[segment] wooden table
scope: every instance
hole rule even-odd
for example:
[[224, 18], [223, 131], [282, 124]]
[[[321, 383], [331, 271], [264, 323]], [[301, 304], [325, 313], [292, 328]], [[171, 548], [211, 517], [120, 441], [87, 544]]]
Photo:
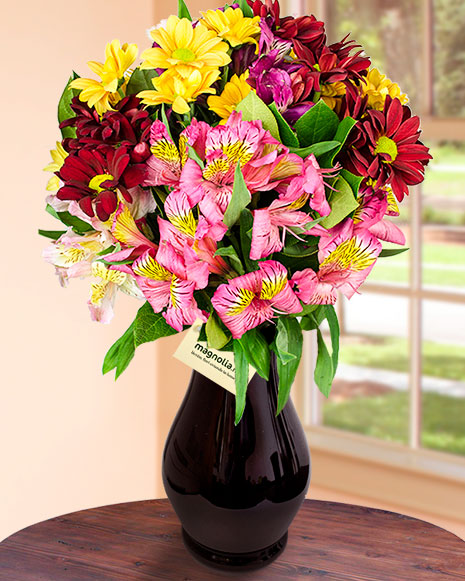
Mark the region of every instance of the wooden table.
[[449, 581], [465, 579], [465, 543], [452, 534], [430, 524], [403, 515], [357, 506], [321, 501], [306, 501], [290, 529], [288, 546], [278, 560], [264, 569], [248, 573], [224, 573], [198, 564], [183, 547], [179, 522], [167, 500], [154, 500], [109, 506], [68, 514], [31, 526], [11, 536], [0, 544], [0, 580], [5, 581], [88, 581], [127, 581], [160, 579], [174, 581], [205, 581], [229, 578], [244, 580], [289, 580], [313, 577], [328, 580], [342, 580], [423, 581], [445, 579]]

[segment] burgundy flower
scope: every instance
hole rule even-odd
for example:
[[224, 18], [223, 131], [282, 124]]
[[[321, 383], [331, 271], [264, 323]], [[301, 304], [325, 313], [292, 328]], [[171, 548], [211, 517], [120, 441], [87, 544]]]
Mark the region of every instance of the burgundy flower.
[[293, 41], [295, 49], [304, 48], [317, 52], [322, 48], [326, 41], [326, 37], [324, 25], [323, 21], [318, 21], [313, 15], [309, 15], [296, 18], [288, 17], [281, 19], [275, 33], [280, 38]]
[[342, 161], [344, 167], [357, 175], [372, 179], [378, 188], [386, 184], [390, 185], [397, 199], [401, 201], [408, 192], [408, 186], [415, 185], [423, 181], [425, 167], [431, 158], [428, 148], [419, 141], [420, 132], [419, 127], [420, 121], [417, 116], [412, 116], [410, 108], [402, 105], [399, 99], [393, 99], [387, 96], [383, 111], [368, 110], [352, 131]]
[[248, 4], [252, 9], [255, 16], [260, 16], [260, 18], [266, 20], [270, 26], [279, 26], [280, 18], [280, 8], [278, 0], [247, 0]]
[[231, 76], [235, 74], [240, 77], [245, 71], [247, 71], [252, 64], [257, 58], [256, 49], [255, 45], [251, 44], [245, 44], [232, 51], [231, 58], [231, 64], [229, 65], [231, 72]]
[[130, 152], [132, 162], [139, 163], [148, 158], [150, 154], [148, 141], [150, 133], [151, 121], [147, 112], [141, 108], [141, 101], [136, 96], [132, 95], [121, 100], [116, 106], [114, 111], [108, 111], [100, 118], [94, 109], [89, 108], [87, 104], [80, 101], [78, 97], [73, 98], [71, 107], [77, 115], [65, 121], [60, 125], [61, 128], [71, 126], [76, 128], [76, 139], [65, 139], [64, 146], [69, 152], [83, 148], [94, 148], [104, 145], [120, 146], [125, 144]]
[[117, 194], [117, 189], [129, 203], [133, 201], [128, 189], [142, 183], [145, 173], [145, 166], [141, 164], [130, 165], [130, 155], [127, 146], [122, 146], [116, 149], [110, 146], [93, 149], [82, 149], [67, 156], [61, 169], [57, 174], [64, 184], [57, 193], [57, 198], [61, 200], [75, 200], [86, 214], [92, 218], [96, 213], [100, 220], [106, 221], [116, 209], [118, 201]]
[[350, 81], [357, 84], [366, 76], [368, 68], [370, 65], [370, 59], [362, 54], [362, 50], [352, 54], [352, 50], [360, 47], [353, 41], [348, 41], [346, 36], [341, 42], [333, 44], [329, 46], [324, 46], [319, 50], [315, 51], [310, 48], [299, 43], [294, 43], [294, 48], [296, 55], [303, 65], [308, 68], [308, 74], [314, 76], [314, 84], [316, 92], [320, 90], [320, 83], [330, 83], [343, 82], [349, 85]]
[[323, 22], [319, 21], [312, 15], [295, 18], [291, 16], [280, 18], [280, 8], [278, 0], [248, 0], [248, 4], [252, 9], [255, 16], [260, 16], [262, 20], [266, 22], [273, 31], [275, 35], [285, 40], [289, 40], [296, 44], [300, 44], [316, 51], [320, 49], [324, 44], [326, 40], [326, 36]]

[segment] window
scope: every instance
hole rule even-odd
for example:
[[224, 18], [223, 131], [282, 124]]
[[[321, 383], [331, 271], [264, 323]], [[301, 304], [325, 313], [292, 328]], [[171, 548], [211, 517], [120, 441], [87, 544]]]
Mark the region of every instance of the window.
[[380, 259], [358, 296], [349, 301], [340, 300], [341, 340], [340, 367], [328, 401], [319, 394], [312, 381], [312, 363], [315, 353], [314, 336], [307, 336], [304, 378], [303, 385], [313, 384], [311, 393], [296, 390], [308, 429], [324, 430], [334, 443], [338, 437], [353, 432], [373, 438], [373, 446], [382, 441], [404, 446], [406, 450], [433, 450], [448, 454], [440, 460], [465, 466], [459, 457], [465, 455], [465, 80], [463, 73], [465, 65], [465, 4], [460, 0], [347, 0], [303, 1], [296, 0], [287, 5], [293, 13], [314, 13], [325, 21], [330, 42], [339, 40], [349, 32], [362, 44], [376, 66], [397, 82], [408, 95], [414, 112], [422, 116], [424, 141], [431, 147], [434, 159], [421, 186], [414, 188], [397, 222], [405, 231], [410, 252], [393, 257]]

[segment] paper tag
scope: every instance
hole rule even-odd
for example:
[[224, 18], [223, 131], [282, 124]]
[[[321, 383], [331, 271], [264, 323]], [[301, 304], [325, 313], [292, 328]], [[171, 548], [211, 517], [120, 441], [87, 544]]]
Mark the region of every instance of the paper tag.
[[[235, 394], [235, 373], [234, 352], [216, 350], [208, 347], [207, 342], [198, 340], [202, 324], [202, 320], [197, 320], [186, 333], [186, 334], [173, 356], [180, 361], [232, 393]], [[256, 371], [249, 365], [249, 382]]]

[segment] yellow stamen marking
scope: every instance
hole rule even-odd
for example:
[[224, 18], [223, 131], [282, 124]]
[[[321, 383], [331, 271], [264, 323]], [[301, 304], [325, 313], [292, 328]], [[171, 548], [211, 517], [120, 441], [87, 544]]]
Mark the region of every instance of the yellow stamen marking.
[[197, 229], [197, 223], [194, 216], [192, 210], [187, 214], [177, 216], [173, 215], [168, 215], [169, 220], [178, 230], [191, 238], [195, 238], [195, 234]]
[[308, 196], [308, 195], [304, 193], [296, 200], [291, 203], [287, 208], [290, 210], [298, 210], [302, 208], [305, 204], [307, 202]]
[[161, 139], [151, 146], [151, 152], [155, 157], [164, 161], [173, 162], [179, 162], [180, 160], [179, 152], [174, 143], [171, 142], [165, 139]]
[[340, 244], [334, 251], [330, 253], [326, 259], [320, 264], [320, 270], [327, 266], [335, 265], [338, 269], [343, 270], [361, 271], [372, 265], [376, 259], [366, 248], [362, 248], [356, 237], [354, 237]]
[[91, 283], [91, 295], [90, 299], [92, 304], [96, 305], [100, 305], [101, 302], [106, 294], [107, 282], [102, 282], [98, 283]]
[[270, 300], [282, 291], [286, 285], [287, 279], [285, 275], [278, 275], [268, 279], [264, 279], [262, 282], [262, 287], [260, 295], [260, 298], [264, 300]]
[[395, 196], [392, 190], [389, 186], [388, 186], [384, 188], [382, 188], [387, 190], [387, 201], [388, 203], [387, 212], [392, 213], [399, 214], [399, 208], [396, 197]]
[[166, 281], [170, 280], [172, 275], [160, 264], [151, 256], [148, 253], [147, 255], [139, 258], [133, 265], [133, 270], [135, 274], [144, 277], [149, 278], [153, 280]]
[[179, 140], [179, 149], [181, 165], [183, 168], [188, 158], [188, 141], [186, 136], [184, 135], [180, 135]]
[[222, 177], [226, 175], [230, 169], [231, 165], [229, 161], [225, 159], [220, 158], [215, 160], [204, 169], [203, 174], [204, 179], [208, 181], [219, 181]]
[[228, 309], [227, 314], [231, 316], [239, 315], [241, 313], [251, 304], [255, 297], [255, 294], [251, 291], [247, 289], [238, 289], [238, 293], [235, 302], [236, 304]]
[[222, 150], [224, 154], [229, 158], [230, 163], [237, 164], [239, 161], [242, 168], [247, 162], [249, 162], [253, 155], [253, 153], [250, 149], [248, 143], [241, 141], [236, 141], [238, 142], [227, 144], [222, 146]]
[[181, 281], [177, 277], [173, 275], [171, 284], [170, 289], [170, 295], [171, 303], [174, 308], [178, 308], [178, 303], [176, 294], [178, 291], [179, 284]]

